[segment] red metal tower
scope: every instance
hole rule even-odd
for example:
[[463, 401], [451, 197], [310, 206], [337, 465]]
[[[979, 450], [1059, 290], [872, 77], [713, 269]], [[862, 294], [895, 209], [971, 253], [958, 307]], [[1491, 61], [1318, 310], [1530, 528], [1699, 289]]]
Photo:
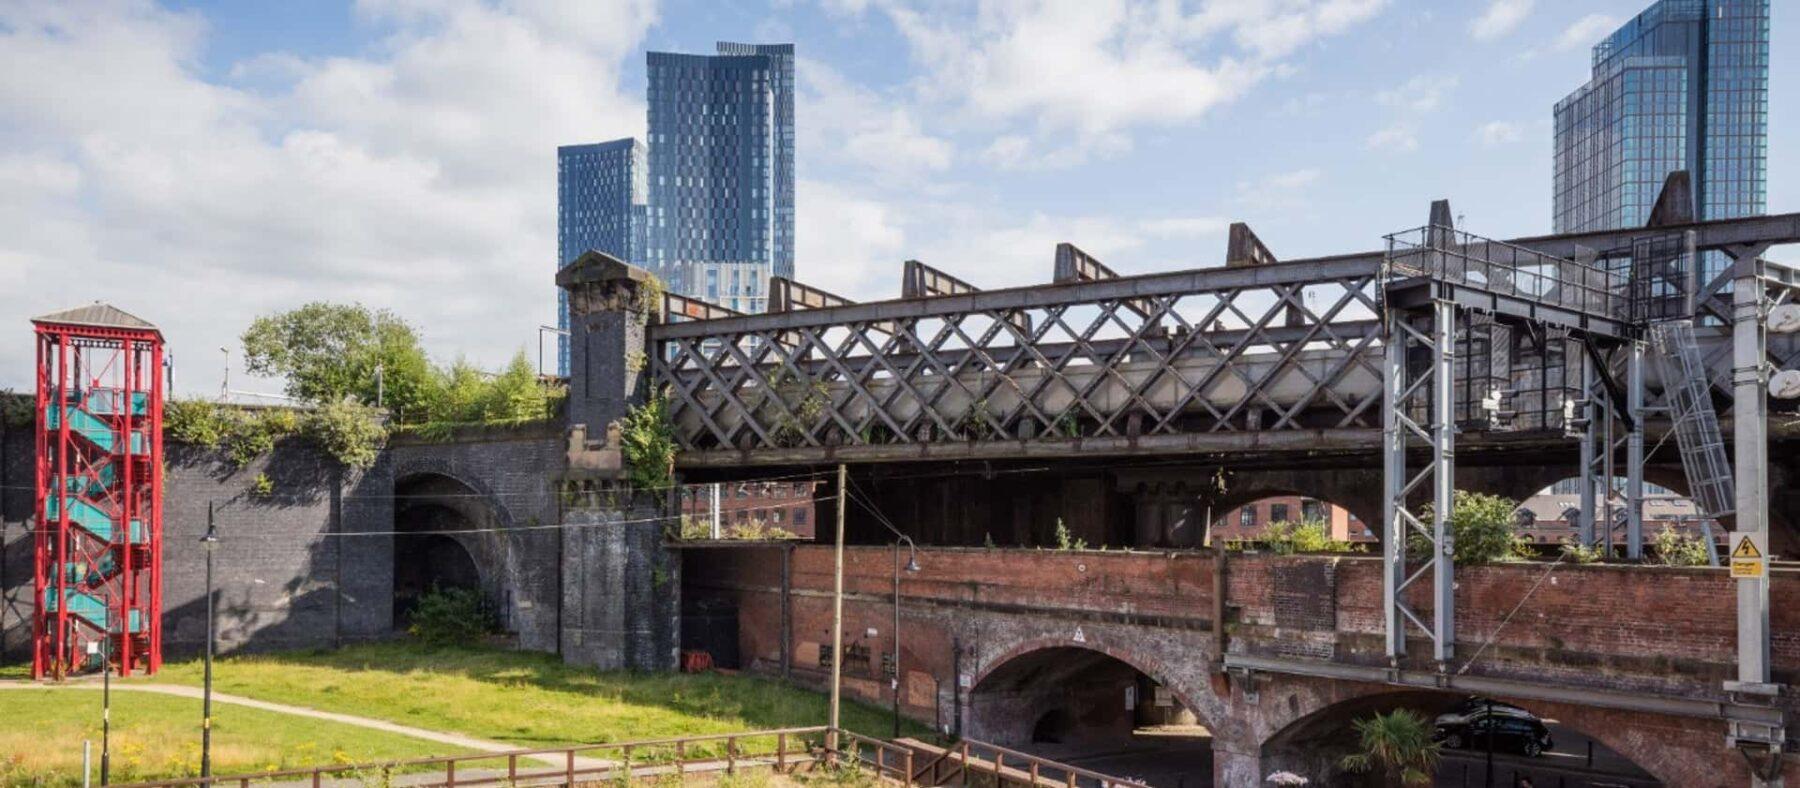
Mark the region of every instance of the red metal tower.
[[163, 338], [153, 325], [109, 305], [97, 304], [33, 318], [37, 341], [35, 607], [32, 676], [57, 678], [110, 664], [122, 675], [156, 671], [161, 665], [161, 599]]

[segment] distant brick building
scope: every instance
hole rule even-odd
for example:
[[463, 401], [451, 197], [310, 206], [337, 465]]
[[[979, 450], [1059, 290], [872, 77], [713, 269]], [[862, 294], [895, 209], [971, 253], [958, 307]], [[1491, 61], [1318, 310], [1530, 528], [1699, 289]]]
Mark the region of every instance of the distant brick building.
[[[814, 481], [794, 482], [751, 482], [718, 484], [719, 525], [721, 532], [728, 534], [732, 529], [756, 525], [781, 528], [804, 538], [811, 538], [815, 534], [814, 497]], [[711, 523], [714, 484], [686, 485], [682, 491], [682, 512], [685, 517], [703, 523]]]
[[1334, 540], [1357, 542], [1373, 542], [1378, 538], [1373, 526], [1364, 522], [1344, 508], [1317, 499], [1300, 496], [1274, 496], [1229, 511], [1213, 520], [1210, 537], [1215, 541], [1258, 538], [1270, 524], [1284, 522], [1322, 521], [1326, 523]]

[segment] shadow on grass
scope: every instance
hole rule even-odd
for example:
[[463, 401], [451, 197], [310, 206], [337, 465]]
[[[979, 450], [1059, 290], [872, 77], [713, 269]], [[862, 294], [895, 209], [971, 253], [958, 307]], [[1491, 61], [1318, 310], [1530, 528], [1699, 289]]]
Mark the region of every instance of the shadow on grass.
[[[371, 674], [415, 677], [421, 674], [461, 677], [497, 691], [469, 698], [477, 702], [504, 702], [506, 689], [527, 689], [567, 696], [575, 704], [605, 701], [636, 707], [653, 708], [712, 724], [755, 729], [824, 725], [828, 702], [823, 694], [762, 678], [708, 674], [604, 672], [564, 665], [555, 655], [488, 648], [429, 648], [412, 641], [355, 645], [339, 650], [311, 650], [228, 658], [222, 665], [312, 668], [365, 676], [360, 681], [317, 687], [320, 692], [335, 692], [360, 682], [382, 682]], [[843, 719], [846, 727], [866, 734], [884, 737], [892, 732], [887, 711], [846, 702]], [[571, 741], [568, 735], [557, 735], [556, 725], [508, 728], [502, 735], [508, 741], [529, 745], [553, 745]], [[598, 732], [585, 730], [579, 739], [592, 743], [651, 738], [666, 734], [638, 729]], [[223, 680], [221, 686], [252, 696], [261, 696], [255, 677], [241, 675]], [[927, 734], [925, 727], [908, 722], [902, 728], [907, 735]], [[467, 732], [477, 735], [498, 735], [492, 730]], [[418, 723], [383, 714], [399, 722]], [[710, 733], [714, 730], [692, 730], [688, 733]]]

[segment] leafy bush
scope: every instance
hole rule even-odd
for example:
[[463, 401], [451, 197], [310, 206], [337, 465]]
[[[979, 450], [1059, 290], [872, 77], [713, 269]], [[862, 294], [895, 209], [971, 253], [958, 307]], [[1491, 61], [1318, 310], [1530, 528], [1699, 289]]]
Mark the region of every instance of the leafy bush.
[[[1453, 559], [1460, 564], [1480, 564], [1508, 560], [1517, 556], [1518, 539], [1513, 532], [1515, 502], [1500, 496], [1456, 490], [1454, 494], [1450, 525], [1455, 545]], [[1429, 552], [1428, 542], [1416, 533], [1409, 540], [1409, 548], [1416, 553]], [[1422, 518], [1428, 522], [1433, 516], [1432, 507], [1428, 505], [1422, 509]]]
[[434, 588], [422, 595], [412, 613], [412, 622], [408, 629], [409, 634], [434, 647], [477, 644], [484, 636], [495, 631], [497, 623], [493, 612], [483, 595], [478, 590], [457, 588]]
[[323, 406], [307, 414], [302, 431], [347, 468], [360, 469], [373, 465], [387, 440], [387, 428], [381, 421], [379, 411], [348, 400], [334, 404]]
[[1057, 545], [1057, 549], [1066, 551], [1075, 550], [1087, 550], [1087, 545], [1084, 539], [1074, 537], [1072, 533], [1066, 526], [1062, 518], [1057, 518], [1054, 536]]
[[734, 525], [724, 531], [723, 535], [725, 539], [742, 540], [789, 540], [799, 538], [797, 534], [779, 526], [770, 525], [759, 518], [746, 523]]
[[1284, 521], [1274, 523], [1267, 527], [1262, 538], [1273, 553], [1280, 555], [1311, 552], [1352, 552], [1352, 543], [1333, 539], [1327, 524], [1323, 520], [1309, 519], [1297, 523]]
[[1565, 541], [1561, 547], [1562, 554], [1570, 560], [1578, 564], [1586, 564], [1593, 563], [1603, 560], [1606, 556], [1606, 550], [1596, 545], [1583, 544], [1577, 541]]
[[29, 428], [35, 425], [35, 401], [33, 396], [8, 389], [0, 389], [0, 427], [9, 428]]
[[1665, 524], [1661, 531], [1655, 536], [1653, 542], [1656, 562], [1666, 566], [1704, 566], [1710, 563], [1707, 547], [1703, 537], [1682, 534]]
[[250, 494], [256, 497], [268, 497], [274, 494], [274, 481], [265, 473], [259, 473], [255, 479], [253, 479], [250, 488]]
[[628, 477], [632, 484], [640, 490], [658, 490], [668, 488], [672, 483], [673, 462], [677, 451], [674, 427], [670, 419], [666, 397], [655, 395], [642, 404], [631, 407], [621, 422], [620, 446]]
[[210, 448], [219, 447], [227, 428], [220, 406], [210, 401], [195, 399], [177, 399], [166, 402], [164, 408], [164, 428], [168, 436], [181, 443]]
[[1409, 709], [1399, 709], [1353, 721], [1352, 725], [1357, 735], [1359, 751], [1342, 759], [1340, 766], [1352, 772], [1379, 772], [1385, 777], [1384, 785], [1430, 785], [1439, 758], [1440, 746], [1431, 741], [1432, 725], [1425, 717]]

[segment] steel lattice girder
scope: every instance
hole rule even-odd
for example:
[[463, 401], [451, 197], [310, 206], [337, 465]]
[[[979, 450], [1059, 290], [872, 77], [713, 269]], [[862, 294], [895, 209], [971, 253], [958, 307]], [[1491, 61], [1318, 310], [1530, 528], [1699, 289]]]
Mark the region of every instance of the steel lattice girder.
[[657, 326], [651, 329], [654, 380], [667, 391], [683, 449], [759, 449], [1062, 437], [1117, 437], [1245, 430], [1374, 427], [1379, 379], [1374, 267], [1356, 264], [1279, 265], [1060, 285]]

